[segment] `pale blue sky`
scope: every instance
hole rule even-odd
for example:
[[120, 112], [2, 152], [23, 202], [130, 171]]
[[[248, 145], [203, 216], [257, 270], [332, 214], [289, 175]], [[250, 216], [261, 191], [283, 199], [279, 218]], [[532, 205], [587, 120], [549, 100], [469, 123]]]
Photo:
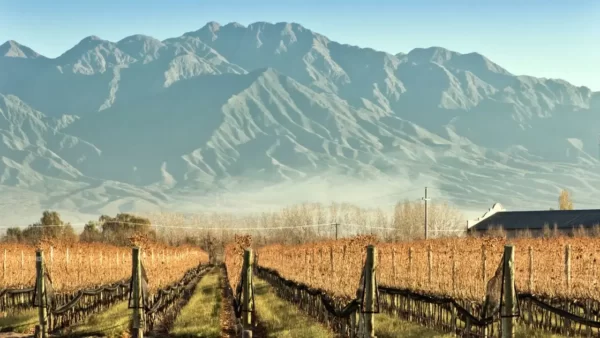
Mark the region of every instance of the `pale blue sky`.
[[297, 22], [336, 41], [394, 53], [407, 52], [416, 47], [440, 46], [460, 52], [477, 51], [514, 73], [544, 77], [559, 78], [600, 91], [600, 0], [510, 0], [502, 1], [480, 0], [427, 0], [413, 1], [391, 0], [283, 0], [279, 1], [259, 0], [169, 0], [125, 0], [117, 1], [81, 0], [77, 1], [55, 0], [0, 0], [0, 42], [11, 39], [20, 42], [49, 57], [56, 57], [86, 36], [95, 35], [115, 42], [128, 35], [140, 33], [163, 39], [176, 36], [200, 28], [209, 21], [216, 21], [223, 24], [234, 21], [245, 25], [258, 21], [276, 22], [287, 21]]

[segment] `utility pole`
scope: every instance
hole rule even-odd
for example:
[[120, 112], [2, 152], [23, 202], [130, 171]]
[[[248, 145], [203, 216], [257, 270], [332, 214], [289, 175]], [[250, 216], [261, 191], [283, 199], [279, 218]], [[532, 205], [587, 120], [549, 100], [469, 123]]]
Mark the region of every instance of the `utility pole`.
[[428, 201], [430, 200], [427, 196], [428, 189], [429, 188], [425, 187], [425, 191], [423, 201], [424, 199], [424, 235], [425, 239], [428, 239]]
[[338, 228], [339, 224], [336, 222], [335, 224], [334, 222], [335, 230], [335, 240], [338, 240]]

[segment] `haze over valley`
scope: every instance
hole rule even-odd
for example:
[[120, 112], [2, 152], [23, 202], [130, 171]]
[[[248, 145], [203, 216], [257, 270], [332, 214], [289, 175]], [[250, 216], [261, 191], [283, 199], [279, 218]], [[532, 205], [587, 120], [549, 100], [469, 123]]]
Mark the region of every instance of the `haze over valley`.
[[433, 200], [448, 202], [472, 214], [481, 214], [496, 201], [510, 210], [554, 208], [561, 188], [572, 190], [576, 209], [600, 207], [600, 93], [559, 80], [516, 75], [477, 52], [462, 54], [440, 47], [420, 48], [394, 54], [339, 43], [298, 24], [257, 22], [248, 26], [210, 22], [200, 29], [161, 41], [141, 34], [110, 42], [95, 36], [86, 37], [57, 58], [48, 58], [13, 40], [0, 45], [0, 210], [6, 223], [24, 225], [39, 218], [42, 209], [58, 210], [67, 219], [85, 221], [106, 213], [159, 211], [198, 212], [204, 210], [258, 211], [301, 202], [346, 202], [389, 209], [395, 201], [420, 198], [428, 185]]

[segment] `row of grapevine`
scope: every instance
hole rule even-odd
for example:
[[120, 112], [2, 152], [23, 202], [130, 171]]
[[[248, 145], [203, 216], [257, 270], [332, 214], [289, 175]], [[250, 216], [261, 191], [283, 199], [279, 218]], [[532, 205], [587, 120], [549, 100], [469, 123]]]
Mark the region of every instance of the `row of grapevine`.
[[[600, 334], [600, 295], [597, 282], [598, 238], [555, 237], [546, 239], [521, 238], [508, 241], [502, 238], [458, 238], [396, 243], [379, 243], [375, 237], [362, 236], [354, 238], [295, 245], [270, 245], [257, 249], [258, 273], [271, 282], [281, 295], [294, 302], [298, 290], [306, 289], [321, 290], [335, 299], [348, 301], [354, 299], [365, 259], [365, 247], [374, 244], [377, 248], [378, 309], [391, 315], [464, 336], [494, 336], [500, 332], [499, 320], [507, 317], [518, 317], [518, 322], [527, 327], [566, 334]], [[501, 262], [504, 253], [510, 243], [514, 257], [514, 291], [516, 307], [509, 313], [499, 316], [505, 275]]]
[[[66, 246], [60, 243], [47, 243], [38, 247], [45, 252], [47, 269], [52, 277], [53, 285], [56, 291], [63, 292], [75, 291], [81, 289], [92, 288], [129, 278], [131, 271], [131, 248], [98, 243], [77, 243]], [[208, 262], [208, 254], [196, 247], [188, 246], [172, 247], [158, 243], [144, 242], [143, 260], [149, 277], [152, 281], [151, 288], [158, 289], [168, 285], [181, 276], [186, 271], [199, 262]], [[35, 278], [35, 252], [37, 248], [33, 246], [7, 243], [0, 243], [0, 258], [1, 262], [0, 281], [0, 289], [17, 288], [26, 288], [32, 286]]]
[[[323, 289], [337, 296], [352, 297], [364, 259], [364, 247], [368, 244], [375, 244], [378, 248], [378, 277], [381, 285], [419, 290], [431, 294], [475, 301], [481, 301], [485, 295], [485, 287], [499, 263], [503, 248], [509, 242], [502, 238], [459, 238], [393, 243], [379, 243], [374, 237], [364, 236], [354, 238], [296, 245], [272, 245], [263, 247], [258, 250], [261, 265], [278, 271], [287, 278]], [[600, 266], [600, 238], [555, 237], [546, 239], [518, 238], [509, 241], [515, 245], [516, 277], [517, 289], [535, 294], [551, 297], [586, 298], [600, 300], [599, 270]]]
[[[59, 243], [43, 244], [37, 247], [4, 243], [0, 248], [2, 259], [2, 283], [0, 287], [0, 311], [10, 313], [33, 307], [42, 308], [47, 318], [47, 325], [40, 325], [47, 331], [59, 330], [84, 319], [91, 314], [104, 310], [117, 302], [131, 297], [134, 289], [132, 278], [132, 266], [134, 262], [131, 248], [119, 247], [96, 243], [88, 244], [78, 243], [66, 246]], [[171, 247], [141, 239], [134, 244], [143, 252], [135, 262], [139, 262], [144, 278], [143, 286], [144, 308], [149, 328], [167, 312], [171, 310], [176, 299], [180, 297], [183, 289], [198, 279], [208, 268], [208, 254], [199, 248], [190, 246]], [[43, 316], [40, 311], [40, 324]]]

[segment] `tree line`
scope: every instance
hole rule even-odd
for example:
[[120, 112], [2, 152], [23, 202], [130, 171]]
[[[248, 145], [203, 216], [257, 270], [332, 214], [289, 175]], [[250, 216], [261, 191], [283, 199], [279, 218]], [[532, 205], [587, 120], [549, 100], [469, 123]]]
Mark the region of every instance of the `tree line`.
[[[235, 229], [235, 224], [266, 230], [251, 233], [260, 244], [277, 243], [301, 243], [334, 236], [329, 228], [301, 228], [306, 224], [336, 222], [345, 223], [368, 224], [375, 227], [396, 229], [394, 231], [376, 233], [387, 241], [409, 240], [421, 237], [423, 233], [424, 207], [421, 203], [406, 201], [396, 204], [392, 215], [386, 215], [381, 209], [367, 210], [354, 206], [335, 203], [328, 207], [317, 204], [304, 204], [285, 208], [278, 213], [264, 214], [254, 217], [247, 216], [243, 220], [235, 218], [228, 222], [223, 223], [227, 215], [214, 215], [200, 222]], [[137, 235], [172, 245], [189, 244], [197, 245], [211, 252], [231, 239], [230, 232], [220, 232], [202, 231], [194, 235], [174, 229], [164, 230], [158, 233], [153, 229], [151, 219], [121, 212], [114, 217], [103, 215], [96, 221], [88, 221], [80, 235], [76, 233], [70, 223], [64, 222], [56, 211], [44, 211], [39, 221], [24, 228], [15, 227], [7, 229], [5, 235], [0, 237], [0, 241], [34, 244], [44, 240], [58, 240], [64, 242], [102, 242], [122, 246], [130, 245], [130, 238]], [[450, 230], [459, 231], [464, 228], [464, 217], [459, 210], [444, 203], [430, 203], [428, 213], [429, 227], [434, 237], [458, 234]], [[570, 210], [574, 209], [571, 194], [564, 188], [558, 197], [558, 209], [563, 210]], [[271, 231], [269, 226], [282, 226], [291, 228], [279, 231]], [[344, 226], [340, 226], [340, 233], [343, 237]], [[298, 225], [299, 229], [289, 229]]]
[[30, 225], [23, 229], [16, 227], [8, 228], [5, 235], [1, 238], [3, 242], [15, 242], [27, 244], [35, 244], [41, 241], [49, 241], [56, 240], [69, 243], [78, 241], [83, 242], [102, 242], [117, 245], [128, 245], [131, 237], [135, 235], [140, 235], [154, 240], [158, 239], [155, 231], [152, 229], [150, 219], [124, 213], [112, 217], [105, 215], [99, 217], [98, 221], [91, 221], [86, 224], [81, 234], [77, 235], [70, 223], [64, 222], [56, 211], [44, 211], [39, 221]]

